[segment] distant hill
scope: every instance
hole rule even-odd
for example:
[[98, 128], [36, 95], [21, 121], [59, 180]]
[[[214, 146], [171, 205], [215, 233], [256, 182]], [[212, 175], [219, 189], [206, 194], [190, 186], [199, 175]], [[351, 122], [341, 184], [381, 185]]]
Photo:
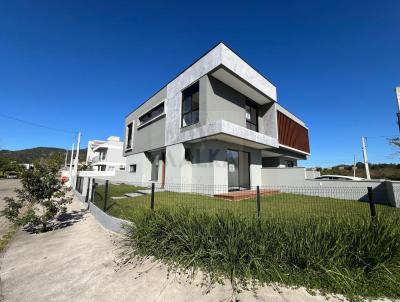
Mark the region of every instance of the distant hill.
[[[16, 160], [20, 163], [31, 163], [37, 159], [46, 158], [50, 157], [57, 153], [65, 156], [66, 150], [61, 148], [45, 147], [37, 147], [35, 148], [27, 149], [11, 151], [12, 150], [0, 150], [0, 158], [11, 158]], [[87, 149], [81, 149], [79, 153], [79, 161], [85, 161], [86, 157]], [[70, 158], [70, 150], [69, 151], [68, 155]]]

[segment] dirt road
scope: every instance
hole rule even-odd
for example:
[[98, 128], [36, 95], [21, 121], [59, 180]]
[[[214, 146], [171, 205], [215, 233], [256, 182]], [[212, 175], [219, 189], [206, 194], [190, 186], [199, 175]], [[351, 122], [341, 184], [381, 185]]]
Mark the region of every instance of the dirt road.
[[[5, 206], [4, 197], [15, 197], [15, 193], [14, 190], [16, 188], [21, 188], [20, 181], [16, 179], [0, 179], [0, 211], [4, 209]], [[6, 233], [8, 229], [9, 225], [9, 223], [7, 219], [3, 217], [0, 217], [0, 237]]]

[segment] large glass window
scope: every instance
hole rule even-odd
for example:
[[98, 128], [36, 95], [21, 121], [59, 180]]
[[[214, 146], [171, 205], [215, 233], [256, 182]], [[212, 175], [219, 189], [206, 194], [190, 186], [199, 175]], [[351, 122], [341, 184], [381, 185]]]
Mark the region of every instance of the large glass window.
[[143, 124], [151, 120], [164, 113], [164, 102], [163, 102], [152, 109], [140, 117], [139, 118], [140, 124]]
[[151, 177], [151, 181], [158, 181], [158, 175], [159, 165], [159, 161], [160, 157], [159, 154], [155, 154], [153, 157], [152, 162]]
[[249, 101], [246, 101], [245, 109], [246, 111], [246, 128], [247, 128], [254, 131], [258, 131], [258, 124], [257, 119], [258, 121], [257, 114], [257, 109], [256, 104], [253, 103]]
[[132, 135], [133, 127], [133, 123], [129, 123], [131, 124], [128, 124], [127, 129], [127, 142], [126, 149], [131, 149], [132, 147]]
[[197, 82], [182, 92], [182, 127], [197, 123], [199, 120], [199, 83]]

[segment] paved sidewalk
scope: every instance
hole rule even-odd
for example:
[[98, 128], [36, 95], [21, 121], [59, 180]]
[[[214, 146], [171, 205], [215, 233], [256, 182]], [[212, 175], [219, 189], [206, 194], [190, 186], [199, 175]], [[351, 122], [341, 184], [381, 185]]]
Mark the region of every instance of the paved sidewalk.
[[[231, 292], [229, 284], [224, 286], [218, 285], [211, 289], [209, 293], [205, 294], [206, 289], [201, 287], [198, 279], [191, 284], [181, 277], [173, 276], [167, 277], [167, 271], [164, 265], [148, 263], [136, 266], [130, 265], [119, 268], [117, 264], [119, 251], [118, 246], [119, 237], [105, 230], [84, 207], [78, 200], [74, 199], [73, 204], [69, 207], [70, 219], [65, 223], [65, 227], [51, 232], [40, 234], [29, 234], [21, 230], [11, 242], [1, 261], [1, 293], [4, 301], [123, 301], [220, 301], [231, 297]], [[269, 285], [258, 290], [256, 295], [252, 292], [245, 292], [239, 295], [240, 301], [326, 301], [325, 297], [309, 295], [304, 289], [293, 290], [282, 288], [278, 291]], [[336, 298], [330, 298], [329, 301], [340, 301]]]

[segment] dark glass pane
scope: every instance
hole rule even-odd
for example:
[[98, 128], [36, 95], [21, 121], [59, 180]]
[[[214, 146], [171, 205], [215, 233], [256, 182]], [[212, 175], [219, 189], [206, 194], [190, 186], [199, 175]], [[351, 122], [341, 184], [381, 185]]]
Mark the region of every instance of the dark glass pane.
[[153, 109], [151, 113], [151, 119], [156, 117], [162, 114], [163, 112], [164, 114], [164, 103], [162, 103], [162, 104]]
[[250, 122], [246, 122], [246, 128], [254, 131], [257, 131], [257, 129], [256, 125], [255, 125]]
[[245, 106], [246, 114], [246, 120], [249, 121], [251, 120], [251, 110], [249, 106], [247, 105]]
[[130, 148], [132, 143], [132, 125], [133, 127], [132, 123], [128, 125], [127, 142], [127, 147]]
[[182, 92], [184, 96], [188, 96], [192, 95], [197, 92], [199, 92], [199, 82], [197, 82], [195, 83]]
[[186, 126], [192, 124], [192, 121], [191, 117], [192, 117], [191, 113], [190, 113], [183, 115], [182, 122], [182, 126]]
[[199, 108], [199, 92], [197, 92], [193, 94], [192, 97], [192, 110], [198, 110]]
[[199, 120], [199, 111], [197, 110], [195, 111], [193, 111], [192, 114], [192, 124], [197, 123]]
[[257, 120], [257, 112], [255, 108], [253, 106], [251, 109], [251, 116], [250, 121], [254, 124], [256, 124]]
[[186, 97], [183, 101], [183, 104], [182, 109], [183, 113], [185, 113], [190, 112], [192, 107], [191, 106], [191, 97], [190, 96]]
[[239, 153], [236, 151], [231, 150], [227, 150], [227, 154], [228, 172], [228, 190], [238, 190], [239, 188]]

